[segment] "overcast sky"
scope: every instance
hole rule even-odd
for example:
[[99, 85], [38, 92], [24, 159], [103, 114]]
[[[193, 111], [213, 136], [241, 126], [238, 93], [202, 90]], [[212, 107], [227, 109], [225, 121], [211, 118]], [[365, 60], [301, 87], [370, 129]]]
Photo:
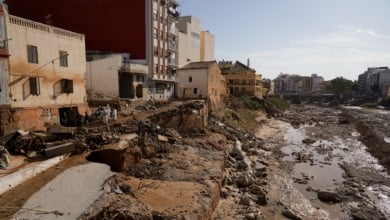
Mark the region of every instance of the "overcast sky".
[[293, 74], [308, 75], [315, 73], [321, 75], [327, 80], [340, 76], [354, 80], [369, 67], [384, 66], [390, 66], [390, 0], [239, 0], [177, 0], [181, 5], [180, 9], [181, 15], [192, 15], [200, 19], [204, 30], [208, 30], [215, 35], [216, 48], [215, 53], [217, 60], [238, 60], [245, 63], [249, 57], [251, 66], [266, 78], [274, 79], [280, 72]]

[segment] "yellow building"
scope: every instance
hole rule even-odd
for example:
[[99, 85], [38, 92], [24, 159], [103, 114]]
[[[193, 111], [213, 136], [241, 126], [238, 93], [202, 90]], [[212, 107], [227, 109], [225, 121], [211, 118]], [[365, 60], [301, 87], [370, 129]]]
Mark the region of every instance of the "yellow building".
[[219, 64], [222, 73], [225, 77], [227, 85], [227, 94], [236, 96], [249, 95], [262, 97], [263, 93], [263, 89], [262, 76], [256, 73], [256, 71], [248, 66], [241, 63], [242, 62], [236, 61], [233, 65], [233, 62], [229, 61], [220, 61]]

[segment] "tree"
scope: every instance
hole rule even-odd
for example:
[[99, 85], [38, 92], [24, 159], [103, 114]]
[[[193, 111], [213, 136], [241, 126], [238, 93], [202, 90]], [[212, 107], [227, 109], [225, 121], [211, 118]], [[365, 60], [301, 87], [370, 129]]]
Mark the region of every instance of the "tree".
[[346, 94], [351, 91], [353, 86], [353, 82], [350, 80], [345, 79], [342, 77], [338, 77], [330, 81], [330, 83], [327, 87], [326, 90], [335, 94], [338, 98], [342, 98], [344, 94]]

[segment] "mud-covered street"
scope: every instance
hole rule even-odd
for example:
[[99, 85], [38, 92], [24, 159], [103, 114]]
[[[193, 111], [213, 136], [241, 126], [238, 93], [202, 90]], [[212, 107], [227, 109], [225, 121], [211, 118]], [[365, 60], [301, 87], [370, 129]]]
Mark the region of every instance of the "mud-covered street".
[[[146, 115], [143, 111], [121, 121], [123, 128], [128, 128], [133, 132], [121, 134], [121, 141], [91, 152], [73, 156], [52, 169], [41, 174], [0, 196], [0, 207], [14, 207], [0, 212], [2, 218], [15, 218], [66, 219], [77, 214], [67, 207], [78, 205], [74, 198], [53, 199], [55, 190], [43, 191], [36, 187], [27, 194], [22, 193], [31, 184], [43, 186], [48, 182], [52, 189], [67, 188], [60, 184], [66, 170], [68, 175], [72, 175], [70, 167], [75, 166], [81, 169], [80, 164], [97, 162], [109, 165], [114, 174], [101, 186], [89, 190], [98, 192], [99, 198], [93, 203], [77, 209], [84, 210], [78, 219], [259, 219], [390, 219], [390, 179], [388, 174], [389, 126], [390, 116], [389, 111], [343, 107], [329, 108], [314, 106], [295, 105], [285, 112], [275, 111], [266, 113], [248, 109], [236, 99], [237, 105], [232, 105], [220, 112], [208, 112], [203, 102], [192, 102]], [[51, 199], [50, 210], [37, 211], [33, 207], [45, 207], [38, 198], [40, 193]], [[74, 180], [72, 187], [81, 189], [86, 187], [85, 182]]]

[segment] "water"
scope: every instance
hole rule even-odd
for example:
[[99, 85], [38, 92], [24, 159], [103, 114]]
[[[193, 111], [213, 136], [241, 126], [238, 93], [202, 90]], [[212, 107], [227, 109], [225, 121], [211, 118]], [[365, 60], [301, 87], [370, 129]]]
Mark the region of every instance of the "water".
[[[330, 140], [317, 140], [312, 144], [305, 144], [301, 141], [307, 138], [305, 126], [295, 129], [291, 125], [285, 124], [282, 128], [287, 145], [280, 150], [287, 155], [282, 160], [295, 162], [291, 174], [292, 179], [305, 179], [307, 183], [302, 182], [293, 185], [303, 194], [309, 198], [313, 198], [316, 194], [306, 190], [309, 186], [314, 189], [333, 191], [339, 185], [343, 184], [344, 179], [343, 177], [344, 171], [338, 164], [347, 163], [359, 169], [364, 168], [370, 169], [378, 173], [383, 176], [386, 176], [383, 166], [379, 165], [377, 159], [372, 156], [366, 151], [367, 147], [356, 139], [361, 135], [355, 131], [351, 133], [351, 137], [347, 138], [342, 138], [335, 136]], [[368, 194], [373, 194], [372, 202], [385, 214], [387, 218], [390, 218], [390, 188], [382, 185], [377, 185], [373, 186], [366, 186], [367, 196], [372, 197]], [[336, 212], [338, 217], [342, 214], [340, 206], [329, 206], [320, 202], [318, 205], [322, 208], [331, 212]], [[303, 155], [303, 159], [297, 160], [298, 155]]]

